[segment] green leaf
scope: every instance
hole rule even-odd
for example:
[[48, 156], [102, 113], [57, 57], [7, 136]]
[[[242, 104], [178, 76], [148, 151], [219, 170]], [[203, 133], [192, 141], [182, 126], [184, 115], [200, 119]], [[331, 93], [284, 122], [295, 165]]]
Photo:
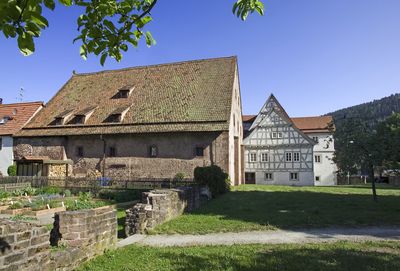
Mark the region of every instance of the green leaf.
[[103, 67], [105, 62], [106, 61], [107, 55], [106, 53], [105, 53], [103, 54], [102, 55], [100, 61], [100, 63]]
[[42, 28], [44, 28], [48, 27], [48, 23], [47, 19], [42, 16], [41, 15], [36, 13], [32, 13], [31, 16], [31, 20], [35, 23]]
[[87, 46], [83, 45], [80, 47], [80, 56], [85, 60], [87, 60], [87, 56], [86, 47]]
[[18, 46], [20, 50], [20, 51], [23, 55], [28, 56], [32, 54], [35, 50], [34, 42], [33, 41], [33, 37], [27, 33], [23, 32], [22, 35], [19, 35], [17, 40], [18, 42]]
[[147, 31], [145, 36], [146, 38], [146, 43], [148, 47], [153, 46], [151, 45], [156, 45], [156, 42], [152, 36], [152, 34], [148, 31]]
[[72, 0], [59, 0], [60, 3], [66, 6], [71, 6], [72, 4]]
[[55, 8], [55, 4], [54, 0], [44, 0], [44, 5], [51, 10], [54, 10]]

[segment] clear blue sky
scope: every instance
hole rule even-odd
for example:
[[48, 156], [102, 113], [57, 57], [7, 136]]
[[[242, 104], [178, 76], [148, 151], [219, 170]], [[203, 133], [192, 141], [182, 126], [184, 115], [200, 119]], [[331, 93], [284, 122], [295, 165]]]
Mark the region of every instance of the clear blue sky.
[[240, 76], [244, 114], [257, 113], [269, 94], [273, 92], [291, 116], [307, 116], [323, 114], [334, 110], [380, 98], [400, 91], [400, 0], [265, 0], [266, 14], [263, 18], [255, 14], [243, 23], [231, 14], [232, 0], [161, 0], [153, 12], [154, 20], [149, 26], [158, 44], [150, 49], [143, 45], [137, 49], [131, 48], [120, 64], [109, 59], [103, 69], [95, 56], [90, 56], [86, 62], [79, 57], [79, 45], [71, 43], [76, 34], [76, 20], [80, 10], [58, 6], [55, 13], [47, 12], [50, 25], [37, 42], [35, 55], [24, 58], [18, 51], [15, 40], [7, 40], [1, 35], [0, 95], [6, 103], [16, 102], [20, 87], [25, 88], [24, 101], [49, 100], [71, 76], [73, 70], [80, 72], [91, 72], [101, 70], [213, 57], [238, 55]]

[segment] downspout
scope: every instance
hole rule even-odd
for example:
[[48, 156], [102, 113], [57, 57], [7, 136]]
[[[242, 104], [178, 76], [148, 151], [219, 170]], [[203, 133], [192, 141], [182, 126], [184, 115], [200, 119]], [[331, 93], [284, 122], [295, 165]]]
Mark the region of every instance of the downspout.
[[102, 169], [102, 176], [104, 179], [105, 175], [105, 164], [106, 160], [105, 162], [106, 158], [106, 141], [103, 137], [103, 135], [100, 135], [100, 140], [104, 141], [103, 142], [103, 154]]

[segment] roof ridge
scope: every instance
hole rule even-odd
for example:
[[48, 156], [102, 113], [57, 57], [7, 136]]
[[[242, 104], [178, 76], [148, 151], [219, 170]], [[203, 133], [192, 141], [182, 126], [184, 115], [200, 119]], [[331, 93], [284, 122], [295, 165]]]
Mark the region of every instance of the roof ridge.
[[33, 102], [28, 102], [16, 103], [0, 104], [0, 107], [4, 107], [8, 106], [6, 107], [13, 106], [28, 105], [40, 104], [44, 105], [44, 102], [42, 101], [37, 101]]
[[83, 76], [87, 76], [91, 75], [107, 73], [114, 72], [131, 70], [136, 69], [144, 69], [158, 67], [174, 65], [178, 65], [190, 63], [214, 61], [218, 60], [229, 59], [235, 59], [237, 62], [237, 57], [235, 54], [234, 56], [218, 57], [212, 58], [198, 59], [188, 60], [173, 62], [156, 64], [148, 65], [144, 65], [129, 67], [118, 69], [108, 70], [104, 70], [95, 72], [79, 73], [74, 73], [72, 77]]

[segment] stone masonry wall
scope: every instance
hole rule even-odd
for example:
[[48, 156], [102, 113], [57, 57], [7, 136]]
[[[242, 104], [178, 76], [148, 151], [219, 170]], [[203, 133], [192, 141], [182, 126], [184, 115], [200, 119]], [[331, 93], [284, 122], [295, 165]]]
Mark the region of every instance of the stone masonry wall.
[[135, 234], [142, 234], [167, 221], [180, 215], [184, 212], [194, 210], [200, 206], [200, 192], [198, 187], [185, 187], [177, 189], [165, 189], [153, 190], [149, 192], [144, 192], [142, 202], [135, 205], [126, 211], [126, 220], [125, 231], [127, 236]]
[[48, 265], [50, 261], [50, 254], [49, 231], [46, 227], [42, 227], [29, 223], [12, 221], [5, 219], [0, 219], [0, 270], [40, 270], [40, 267]]
[[[225, 172], [229, 172], [229, 131], [223, 132], [195, 132], [144, 134], [127, 134], [103, 136], [106, 146], [106, 157], [104, 161], [104, 143], [99, 136], [93, 135], [62, 137], [50, 137], [16, 138], [14, 144], [14, 154], [17, 161], [25, 156], [47, 156], [53, 160], [72, 159], [71, 175], [78, 177], [95, 177], [104, 171], [106, 177], [127, 179], [144, 178], [156, 179], [172, 178], [178, 173], [183, 172], [187, 178], [192, 178], [195, 166], [207, 166], [213, 163], [221, 167]], [[150, 157], [150, 146], [157, 146], [157, 157]], [[204, 147], [204, 156], [198, 157], [195, 151], [196, 147]], [[109, 147], [116, 149], [115, 157], [109, 157]], [[79, 157], [77, 151], [79, 147], [83, 147], [83, 157]]]
[[[113, 248], [117, 241], [117, 221], [116, 210], [110, 206], [90, 210], [61, 212], [56, 214], [53, 228], [51, 232], [45, 227], [40, 227], [30, 223], [22, 221], [11, 221], [4, 219], [0, 219], [0, 271], [4, 270], [17, 271], [33, 271], [37, 270], [44, 271], [66, 271], [73, 270], [83, 262], [95, 256], [103, 253], [105, 249]], [[58, 245], [59, 249], [51, 250], [51, 245]]]

